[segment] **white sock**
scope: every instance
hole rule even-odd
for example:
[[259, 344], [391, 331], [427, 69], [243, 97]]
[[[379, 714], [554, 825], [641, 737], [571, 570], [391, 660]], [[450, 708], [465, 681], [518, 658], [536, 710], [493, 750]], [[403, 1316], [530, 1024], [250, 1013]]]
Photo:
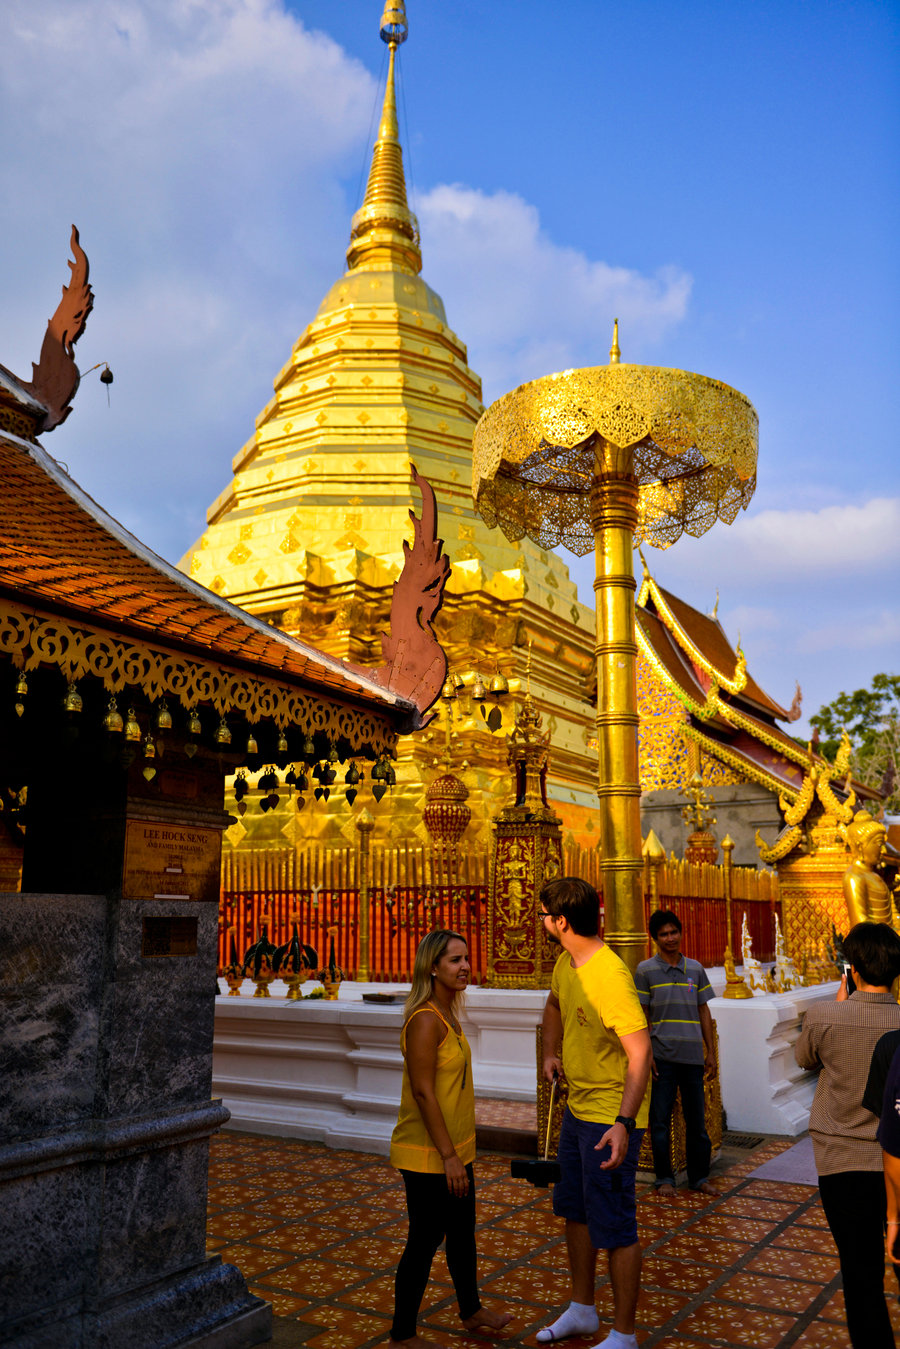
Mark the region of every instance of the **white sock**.
[[594, 1347], [594, 1349], [638, 1349], [638, 1343], [635, 1335], [622, 1333], [612, 1329], [604, 1340]]
[[539, 1343], [546, 1343], [572, 1336], [590, 1334], [599, 1329], [599, 1317], [594, 1304], [580, 1304], [572, 1300], [569, 1306], [555, 1322], [537, 1332], [536, 1338]]

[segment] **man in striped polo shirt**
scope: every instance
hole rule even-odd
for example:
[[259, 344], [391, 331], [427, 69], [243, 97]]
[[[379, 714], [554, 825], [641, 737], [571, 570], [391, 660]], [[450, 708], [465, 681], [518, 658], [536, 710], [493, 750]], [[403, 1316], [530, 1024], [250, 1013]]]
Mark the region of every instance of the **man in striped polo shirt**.
[[674, 912], [662, 910], [652, 913], [648, 928], [657, 948], [657, 955], [640, 963], [634, 976], [636, 989], [650, 1028], [653, 1054], [652, 1085], [649, 1124], [657, 1190], [661, 1196], [672, 1197], [676, 1192], [671, 1157], [670, 1134], [676, 1091], [680, 1092], [685, 1125], [688, 1184], [694, 1189], [710, 1196], [719, 1193], [709, 1180], [711, 1145], [705, 1124], [704, 1081], [715, 1074], [715, 1041], [712, 1020], [707, 1004], [715, 995], [702, 964], [681, 954], [682, 923]]

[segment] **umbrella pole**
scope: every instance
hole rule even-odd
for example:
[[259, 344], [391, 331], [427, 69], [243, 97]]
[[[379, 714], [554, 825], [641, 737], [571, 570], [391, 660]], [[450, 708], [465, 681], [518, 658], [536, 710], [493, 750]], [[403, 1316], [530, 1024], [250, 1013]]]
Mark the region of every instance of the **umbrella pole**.
[[634, 613], [633, 539], [638, 517], [638, 492], [632, 449], [622, 450], [597, 435], [595, 447], [595, 475], [590, 497], [591, 521], [595, 537], [596, 574], [594, 584], [596, 598], [597, 726], [603, 886], [605, 910], [605, 940], [633, 972], [646, 952], [643, 909], [640, 816], [640, 786], [637, 737], [636, 656]]

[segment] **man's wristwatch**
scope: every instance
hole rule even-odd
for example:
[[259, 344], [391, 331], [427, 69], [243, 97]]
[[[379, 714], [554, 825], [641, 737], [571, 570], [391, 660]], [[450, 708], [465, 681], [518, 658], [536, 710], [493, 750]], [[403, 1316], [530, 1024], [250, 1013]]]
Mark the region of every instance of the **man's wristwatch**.
[[622, 1115], [616, 1115], [615, 1122], [623, 1125], [629, 1137], [630, 1137], [636, 1127], [636, 1119]]

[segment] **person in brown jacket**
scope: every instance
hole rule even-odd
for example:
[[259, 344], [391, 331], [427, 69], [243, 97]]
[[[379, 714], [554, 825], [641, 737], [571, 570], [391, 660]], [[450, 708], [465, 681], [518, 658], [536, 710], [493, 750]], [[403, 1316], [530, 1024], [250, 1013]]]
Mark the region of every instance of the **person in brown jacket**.
[[900, 1028], [900, 1009], [890, 992], [891, 985], [900, 974], [900, 937], [886, 924], [863, 922], [854, 926], [842, 944], [856, 988], [849, 996], [846, 974], [834, 1002], [814, 1003], [806, 1013], [794, 1053], [800, 1067], [820, 1071], [809, 1122], [823, 1208], [839, 1254], [849, 1334], [854, 1349], [894, 1349], [895, 1342], [883, 1291], [886, 1205], [881, 1150], [876, 1138], [878, 1118], [861, 1104], [874, 1047], [885, 1032]]

